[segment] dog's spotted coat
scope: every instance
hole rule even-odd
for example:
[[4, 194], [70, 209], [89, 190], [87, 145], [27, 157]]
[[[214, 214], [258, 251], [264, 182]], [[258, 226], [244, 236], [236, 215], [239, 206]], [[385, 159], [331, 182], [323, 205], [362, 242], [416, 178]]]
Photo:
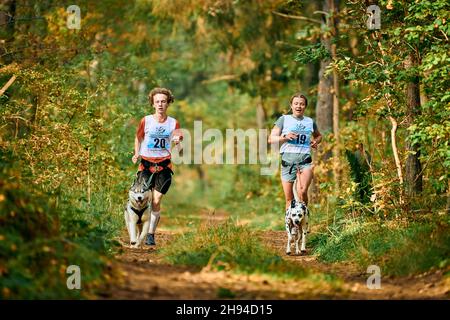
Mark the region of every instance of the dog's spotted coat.
[[[298, 199], [295, 188], [295, 182], [294, 185], [294, 195], [296, 199], [292, 200], [290, 206], [286, 211], [285, 220], [285, 224], [288, 237], [286, 250], [286, 254], [291, 255], [291, 243], [293, 239], [295, 242], [295, 254], [306, 253], [306, 237], [308, 230], [308, 226], [309, 212], [306, 204]], [[299, 251], [299, 243], [300, 239], [302, 240], [301, 244], [301, 248]]]

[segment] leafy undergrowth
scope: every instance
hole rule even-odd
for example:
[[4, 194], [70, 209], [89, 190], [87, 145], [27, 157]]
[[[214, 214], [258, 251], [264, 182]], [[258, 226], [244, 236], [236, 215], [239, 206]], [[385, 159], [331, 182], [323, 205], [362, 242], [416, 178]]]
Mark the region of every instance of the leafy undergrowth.
[[[99, 286], [110, 278], [110, 262], [108, 256], [108, 252], [114, 244], [104, 226], [95, 224], [80, 214], [67, 203], [61, 203], [57, 206], [50, 196], [24, 182], [20, 177], [21, 171], [12, 167], [7, 163], [15, 163], [11, 159], [11, 155], [0, 154], [1, 161], [0, 170], [0, 216], [0, 299], [50, 299], [87, 298], [92, 297]], [[81, 289], [68, 290], [67, 279], [74, 274], [66, 269], [71, 265], [79, 266], [81, 277]], [[68, 283], [75, 284], [75, 280]]]
[[237, 273], [254, 274], [264, 274], [276, 278], [303, 278], [310, 277], [311, 280], [319, 280], [331, 281], [334, 279], [328, 278], [324, 278], [317, 274], [313, 274], [297, 265], [284, 260], [278, 254], [264, 246], [258, 236], [249, 227], [237, 225], [230, 219], [220, 224], [212, 225], [201, 225], [194, 231], [183, 234], [174, 239], [169, 246], [162, 249], [162, 253], [167, 261], [174, 264], [195, 266], [205, 268], [212, 270], [223, 270]]
[[425, 218], [421, 221], [411, 222], [406, 225], [393, 222], [380, 223], [356, 222], [344, 224], [339, 230], [327, 230], [330, 232], [318, 233], [310, 238], [310, 243], [320, 260], [327, 262], [348, 261], [356, 262], [362, 269], [366, 269], [369, 265], [378, 265], [384, 274], [391, 275], [406, 275], [422, 273], [433, 269], [447, 269], [450, 265], [450, 219], [448, 215]]

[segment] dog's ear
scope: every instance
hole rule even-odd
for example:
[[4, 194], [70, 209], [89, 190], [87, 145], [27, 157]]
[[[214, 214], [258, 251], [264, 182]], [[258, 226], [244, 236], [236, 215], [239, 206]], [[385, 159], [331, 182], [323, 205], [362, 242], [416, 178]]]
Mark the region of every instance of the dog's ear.
[[138, 180], [138, 176], [136, 174], [136, 178], [135, 176], [134, 179], [132, 181], [130, 188], [131, 188], [135, 185], [137, 180]]
[[151, 175], [146, 179], [144, 181], [144, 185], [146, 189], [149, 189], [151, 184], [152, 175]]
[[287, 223], [290, 228], [293, 226], [293, 222], [291, 218], [288, 218]]
[[302, 203], [302, 209], [305, 213], [305, 215], [309, 213], [308, 209], [305, 203]]
[[296, 202], [294, 198], [291, 202], [291, 208], [295, 208], [295, 206]]

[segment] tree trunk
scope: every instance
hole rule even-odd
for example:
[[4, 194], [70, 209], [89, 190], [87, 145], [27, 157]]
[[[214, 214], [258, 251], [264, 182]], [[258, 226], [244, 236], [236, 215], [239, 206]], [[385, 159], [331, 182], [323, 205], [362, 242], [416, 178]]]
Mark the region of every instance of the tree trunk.
[[303, 77], [301, 81], [301, 88], [306, 92], [308, 92], [311, 88], [311, 87], [316, 85], [318, 81], [319, 65], [319, 63], [309, 63], [303, 67], [305, 67], [305, 72]]
[[3, 32], [1, 33], [6, 32], [6, 36], [7, 40], [12, 40], [14, 35], [15, 16], [16, 12], [16, 1], [14, 0], [0, 0], [0, 6], [2, 9], [2, 11], [0, 11], [0, 27], [2, 31]]
[[264, 108], [263, 101], [262, 97], [260, 95], [258, 98], [256, 109], [256, 118], [257, 126], [260, 130], [261, 129], [265, 128], [267, 119], [266, 112]]
[[[418, 144], [413, 145], [410, 141], [406, 141], [406, 146], [408, 154], [405, 167], [405, 180], [407, 195], [412, 196], [422, 192], [422, 167], [419, 159], [420, 155]], [[420, 86], [419, 77], [415, 74], [411, 79], [407, 86], [407, 90], [406, 94], [407, 100], [407, 126], [409, 126], [413, 123], [413, 119], [417, 117], [421, 113], [420, 92]], [[411, 68], [417, 65], [417, 59], [411, 53], [405, 64], [406, 69]]]
[[[339, 118], [339, 90], [338, 77], [337, 73], [336, 68], [333, 68], [333, 108], [332, 106], [333, 114], [333, 133], [335, 140], [335, 145], [333, 149], [333, 172], [335, 183], [335, 191], [338, 192], [340, 188], [340, 176], [339, 163], [340, 153]], [[337, 32], [338, 34], [337, 23], [338, 1], [333, 0], [329, 0], [329, 5], [331, 17], [328, 23], [331, 30], [334, 38], [337, 39]], [[331, 46], [331, 54], [333, 61], [337, 61], [336, 49], [336, 45], [334, 42]]]
[[450, 214], [450, 180], [448, 180], [447, 194], [447, 199], [446, 208], [445, 210], [447, 214]]
[[[333, 131], [333, 79], [331, 75], [325, 76], [325, 72], [331, 61], [328, 57], [320, 61], [320, 66], [318, 76], [318, 94], [316, 106], [315, 119], [318, 128], [323, 135], [327, 135]], [[321, 182], [316, 179], [313, 179], [312, 188], [310, 188], [310, 199], [314, 202], [319, 196], [319, 189], [318, 184]], [[329, 36], [322, 34], [320, 40], [322, 45], [331, 53], [331, 40]], [[322, 5], [322, 9], [325, 13], [330, 11], [329, 0], [323, 0]], [[329, 151], [324, 154], [320, 160], [325, 161], [331, 158], [333, 152]], [[322, 23], [321, 28], [323, 29], [327, 28], [328, 23], [326, 16], [322, 16]], [[327, 172], [328, 179], [330, 178], [331, 172]]]
[[[319, 76], [318, 93], [318, 98], [316, 106], [316, 123], [318, 127], [321, 132], [326, 134], [331, 132], [333, 128], [333, 93], [332, 95], [333, 80], [331, 76], [326, 76], [324, 75], [326, 68], [330, 65], [331, 60], [327, 58], [320, 62]], [[331, 51], [331, 40], [329, 36], [321, 35], [321, 41], [322, 45], [329, 51]], [[323, 0], [323, 12], [329, 12], [328, 0]], [[324, 155], [323, 161], [331, 157], [331, 152]], [[323, 21], [323, 28], [325, 28], [327, 21]]]
[[204, 194], [206, 187], [206, 181], [205, 172], [202, 166], [203, 165], [197, 165], [196, 164], [195, 169], [197, 171], [199, 182], [200, 180], [200, 190], [202, 194]]
[[15, 21], [16, 11], [16, 0], [0, 0], [0, 8], [4, 9], [0, 13], [0, 38], [5, 39], [5, 44], [0, 47], [0, 55], [4, 64], [10, 64], [13, 60], [13, 55], [9, 54], [4, 54], [6, 53], [5, 48], [9, 47], [14, 40]]

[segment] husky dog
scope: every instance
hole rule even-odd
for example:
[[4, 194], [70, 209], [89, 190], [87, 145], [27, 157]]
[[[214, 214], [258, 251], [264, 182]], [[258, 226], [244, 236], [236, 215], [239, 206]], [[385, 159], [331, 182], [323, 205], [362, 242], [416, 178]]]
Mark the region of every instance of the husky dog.
[[126, 206], [124, 212], [125, 221], [129, 235], [131, 247], [136, 248], [141, 247], [143, 241], [149, 230], [152, 194], [150, 187], [151, 174], [145, 170], [137, 173], [136, 177], [129, 191], [129, 198]]
[[300, 254], [299, 245], [300, 238], [302, 240], [301, 247], [301, 252], [302, 254], [306, 252], [306, 238], [308, 227], [309, 212], [307, 207], [305, 203], [300, 200], [297, 194], [296, 185], [297, 181], [295, 181], [293, 185], [293, 191], [295, 199], [291, 201], [290, 207], [286, 210], [285, 223], [288, 238], [286, 250], [286, 254], [289, 255], [291, 254], [291, 242], [293, 237], [295, 241], [296, 254]]

